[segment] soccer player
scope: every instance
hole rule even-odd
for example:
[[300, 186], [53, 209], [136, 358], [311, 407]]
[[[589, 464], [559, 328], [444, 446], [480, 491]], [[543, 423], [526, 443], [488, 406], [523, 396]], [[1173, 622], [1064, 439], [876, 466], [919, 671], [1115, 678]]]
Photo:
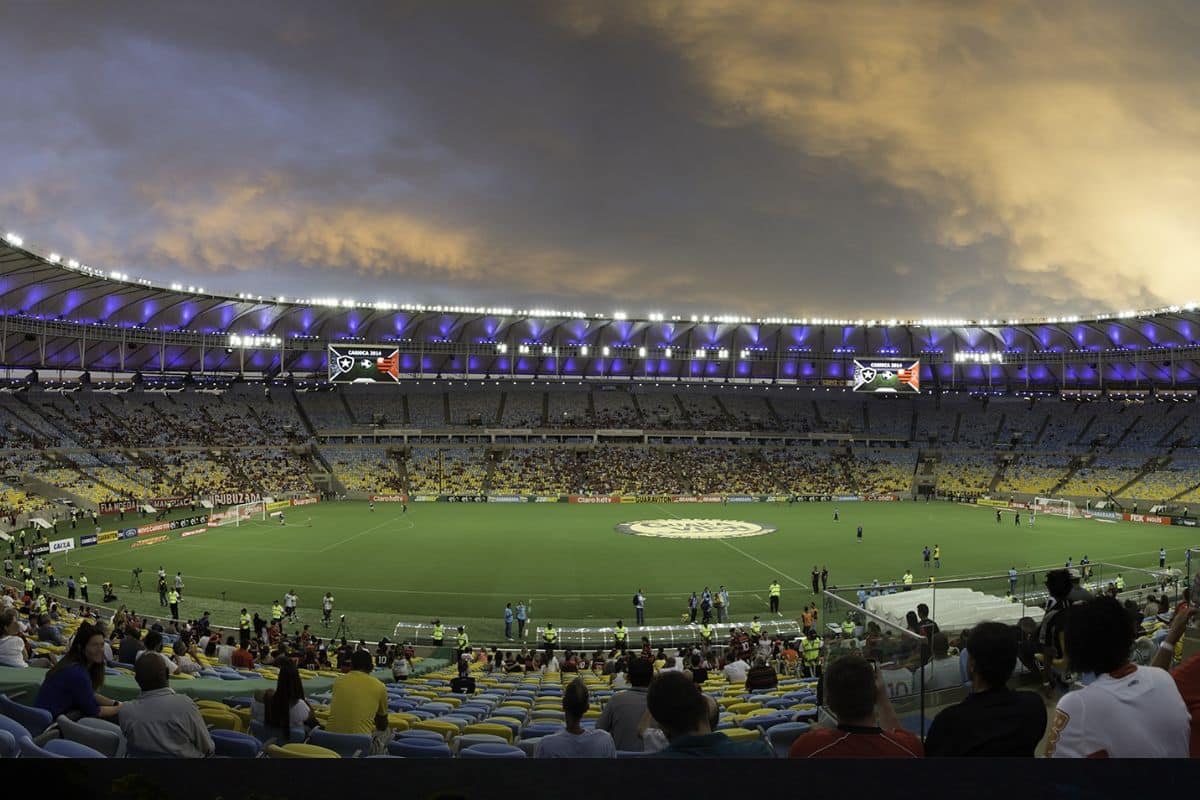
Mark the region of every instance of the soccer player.
[[284, 600], [284, 615], [287, 620], [295, 620], [296, 609], [298, 602], [298, 598], [293, 589], [288, 591], [285, 595]]
[[927, 572], [930, 569], [931, 551], [927, 544], [924, 548], [922, 552], [923, 556], [923, 562], [924, 568]]
[[370, 500], [372, 501], [369, 501], [369, 510], [372, 512], [376, 511], [375, 510], [375, 504], [374, 500]]
[[1159, 565], [1160, 569], [1165, 567], [1166, 556], [1166, 552], [1165, 547], [1160, 547], [1159, 554]]
[[997, 508], [995, 513], [996, 517], [996, 524], [1000, 524], [1002, 520], [1002, 515], [1000, 509]]
[[839, 509], [835, 507], [833, 515], [833, 521], [838, 522], [839, 520]]
[[279, 512], [279, 523], [281, 526], [285, 525], [285, 516], [283, 512]]
[[408, 513], [407, 512], [408, 508], [407, 503], [406, 501], [402, 501], [401, 506], [402, 510], [402, 514]]
[[330, 626], [332, 612], [334, 604], [334, 598], [331, 593], [327, 591], [322, 600], [323, 624], [326, 628]]
[[941, 568], [940, 557], [940, 545], [935, 544], [933, 550], [932, 556], [935, 568]]
[[856, 542], [861, 543], [863, 539], [863, 527], [860, 523], [857, 527], [857, 531]]
[[1018, 510], [1017, 512], [1015, 512], [1014, 524], [1019, 527], [1020, 523], [1020, 514]]

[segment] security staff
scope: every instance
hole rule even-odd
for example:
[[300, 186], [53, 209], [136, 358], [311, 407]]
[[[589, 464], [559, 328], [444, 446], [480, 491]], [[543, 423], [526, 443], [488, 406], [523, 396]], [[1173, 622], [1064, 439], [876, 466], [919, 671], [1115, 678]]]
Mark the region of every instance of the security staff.
[[1118, 573], [1115, 580], [1115, 585], [1118, 591], [1118, 592], [1125, 591], [1126, 583], [1122, 575]]
[[914, 577], [910, 570], [906, 569], [903, 579], [904, 591], [911, 591], [913, 585]]
[[552, 623], [548, 623], [543, 635], [543, 646], [548, 660], [553, 656], [556, 645], [558, 635]]
[[810, 629], [806, 637], [801, 642], [802, 650], [803, 666], [806, 677], [820, 677], [820, 659], [822, 642], [814, 629]]
[[841, 629], [844, 638], [849, 638], [853, 636], [856, 626], [853, 620], [849, 617], [847, 617], [842, 624]]
[[[284, 612], [283, 607], [278, 600], [274, 600], [272, 607], [272, 610], [271, 614], [273, 623], [280, 624], [282, 621]], [[173, 589], [171, 593], [175, 593]]]
[[757, 642], [761, 635], [762, 631], [762, 626], [757, 615], [752, 618], [753, 619], [749, 629], [751, 635], [755, 642]]
[[465, 653], [469, 653], [470, 645], [468, 636], [465, 632], [464, 626], [458, 626], [457, 630], [456, 645], [457, 650], [455, 662], [460, 661]]
[[444, 638], [444, 627], [438, 618], [433, 621], [432, 637], [433, 645], [440, 648], [443, 644]]
[[700, 626], [701, 647], [707, 652], [712, 645], [713, 627], [708, 623], [702, 623]]
[[179, 621], [179, 597], [177, 592], [173, 588], [167, 592], [167, 598], [173, 621]]
[[778, 613], [780, 604], [781, 586], [778, 580], [773, 580], [769, 587], [769, 595], [770, 611], [773, 613]]
[[242, 649], [247, 649], [249, 645], [251, 634], [252, 620], [246, 608], [242, 608], [240, 613], [239, 624], [239, 638]]
[[628, 634], [627, 630], [623, 625], [623, 621], [618, 619], [614, 632], [615, 645], [616, 649], [623, 651], [625, 650]]

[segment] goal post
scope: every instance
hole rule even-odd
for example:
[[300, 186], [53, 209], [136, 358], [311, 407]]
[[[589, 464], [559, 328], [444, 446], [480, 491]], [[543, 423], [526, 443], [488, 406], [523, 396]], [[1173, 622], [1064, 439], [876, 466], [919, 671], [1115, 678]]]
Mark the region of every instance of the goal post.
[[1032, 505], [1032, 509], [1040, 513], [1067, 517], [1073, 518], [1078, 516], [1078, 512], [1074, 503], [1070, 500], [1041, 497], [1035, 497]]
[[223, 511], [210, 515], [210, 527], [222, 527], [230, 525], [237, 527], [243, 523], [255, 520], [266, 521], [266, 503], [262, 501], [253, 501], [232, 506]]

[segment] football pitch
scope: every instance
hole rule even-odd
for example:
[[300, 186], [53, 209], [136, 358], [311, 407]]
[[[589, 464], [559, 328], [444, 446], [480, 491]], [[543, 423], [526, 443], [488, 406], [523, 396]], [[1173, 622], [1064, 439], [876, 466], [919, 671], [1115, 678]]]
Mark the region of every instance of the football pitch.
[[[831, 585], [899, 581], [907, 568], [921, 584], [932, 573], [940, 581], [962, 576], [1003, 574], [1010, 568], [1047, 569], [1083, 557], [1137, 567], [1156, 567], [1159, 546], [1168, 549], [1168, 565], [1183, 568], [1183, 548], [1197, 544], [1200, 534], [1190, 528], [1038, 516], [1035, 528], [1015, 525], [1010, 511], [998, 525], [993, 509], [940, 502], [692, 504], [410, 504], [407, 514], [392, 503], [334, 502], [289, 509], [283, 526], [273, 519], [228, 526], [135, 549], [120, 541], [53, 556], [60, 579], [86, 570], [95, 602], [102, 581], [114, 581], [121, 602], [143, 613], [160, 613], [154, 575], [161, 564], [170, 576], [182, 571], [186, 587], [180, 615], [192, 619], [209, 609], [218, 625], [233, 627], [242, 605], [268, 618], [271, 603], [293, 588], [300, 598], [300, 619], [321, 633], [319, 603], [326, 590], [336, 597], [334, 620], [345, 613], [353, 636], [371, 639], [391, 634], [398, 620], [424, 624], [437, 616], [448, 626], [466, 624], [475, 642], [502, 640], [505, 602], [529, 604], [532, 626], [610, 626], [618, 619], [633, 624], [632, 595], [640, 588], [646, 596], [647, 623], [678, 623], [691, 592], [728, 587], [733, 620], [767, 613], [768, 585], [776, 578], [782, 583], [782, 613], [793, 618], [811, 598], [812, 567], [828, 566]], [[735, 521], [776, 528], [767, 534], [718, 538], [661, 538], [618, 530], [622, 524], [649, 520], [648, 533], [678, 527], [690, 536], [713, 536], [716, 523], [692, 524], [681, 520]], [[940, 544], [943, 568], [931, 573], [923, 570], [921, 550]], [[142, 568], [143, 593], [128, 589], [134, 567]], [[856, 542], [856, 527], [865, 529], [862, 543]]]

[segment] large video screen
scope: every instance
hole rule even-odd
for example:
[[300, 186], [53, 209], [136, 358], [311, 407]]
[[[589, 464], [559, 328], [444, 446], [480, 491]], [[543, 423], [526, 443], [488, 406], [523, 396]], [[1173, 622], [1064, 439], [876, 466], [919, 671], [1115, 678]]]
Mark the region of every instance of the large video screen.
[[894, 360], [884, 361], [865, 361], [854, 360], [854, 381], [853, 390], [857, 392], [888, 393], [903, 393], [914, 394], [920, 392], [920, 361], [907, 362]]
[[330, 382], [399, 382], [399, 362], [398, 349], [393, 347], [361, 346], [329, 345], [328, 362]]

